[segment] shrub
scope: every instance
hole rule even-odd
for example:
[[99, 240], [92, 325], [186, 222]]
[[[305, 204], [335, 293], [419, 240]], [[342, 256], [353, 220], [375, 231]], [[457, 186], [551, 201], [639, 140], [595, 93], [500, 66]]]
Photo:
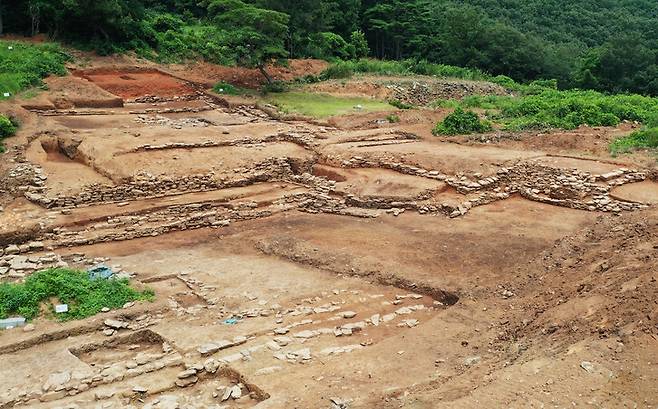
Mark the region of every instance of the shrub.
[[386, 120], [390, 123], [399, 123], [400, 121], [400, 117], [397, 115], [393, 114], [386, 116]]
[[5, 149], [2, 143], [2, 140], [7, 137], [14, 135], [18, 127], [18, 123], [14, 120], [4, 115], [0, 114], [0, 153], [4, 153]]
[[610, 150], [613, 155], [616, 155], [620, 153], [624, 153], [639, 149], [658, 149], [658, 127], [653, 128], [647, 128], [633, 132], [633, 133], [625, 137], [619, 138], [612, 142], [610, 146]]
[[290, 87], [289, 86], [286, 82], [277, 80], [262, 86], [261, 90], [264, 94], [271, 93], [282, 93], [288, 91]]
[[32, 274], [21, 284], [14, 284], [4, 283], [0, 284], [0, 318], [5, 318], [10, 315], [17, 314], [21, 315], [28, 319], [32, 319], [38, 316], [41, 310], [42, 304], [47, 304], [54, 297], [58, 302], [68, 304], [69, 312], [56, 315], [61, 320], [80, 319], [97, 314], [105, 307], [113, 309], [119, 308], [127, 302], [138, 300], [152, 300], [155, 294], [149, 289], [141, 292], [131, 288], [127, 279], [90, 279], [87, 272], [67, 269], [49, 269]]
[[319, 75], [322, 80], [335, 79], [341, 79], [350, 78], [353, 76], [354, 72], [351, 66], [351, 64], [344, 63], [332, 64]]
[[459, 135], [475, 133], [484, 133], [492, 130], [492, 127], [490, 123], [481, 120], [475, 112], [471, 111], [465, 111], [459, 106], [453, 113], [446, 117], [443, 121], [438, 123], [433, 132], [436, 135]]
[[5, 115], [0, 114], [0, 139], [5, 138], [11, 136], [16, 132], [17, 128], [17, 124]]
[[405, 110], [413, 108], [413, 105], [409, 104], [399, 100], [389, 100], [388, 103], [396, 108]]

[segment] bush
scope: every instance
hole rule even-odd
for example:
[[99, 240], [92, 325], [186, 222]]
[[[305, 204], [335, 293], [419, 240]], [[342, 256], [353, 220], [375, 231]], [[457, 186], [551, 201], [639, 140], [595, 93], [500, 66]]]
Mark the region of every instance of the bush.
[[635, 132], [625, 137], [619, 138], [610, 145], [610, 150], [613, 155], [616, 155], [620, 153], [624, 153], [639, 149], [658, 149], [658, 127], [653, 128], [646, 128]]
[[5, 115], [0, 114], [0, 139], [8, 137], [14, 135], [17, 129], [17, 124]]
[[0, 153], [3, 153], [5, 149], [2, 143], [2, 140], [7, 137], [14, 135], [18, 127], [18, 123], [14, 120], [4, 115], [0, 114]]
[[403, 102], [399, 100], [389, 100], [388, 103], [396, 108], [405, 110], [413, 108], [413, 105]]
[[262, 86], [261, 90], [264, 94], [271, 93], [282, 93], [288, 91], [290, 87], [289, 86], [286, 82], [277, 80]]
[[490, 123], [486, 121], [482, 121], [474, 111], [465, 111], [459, 106], [455, 111], [444, 119], [444, 121], [438, 123], [432, 133], [436, 135], [461, 135], [475, 133], [484, 133], [492, 130], [492, 127]]
[[[50, 269], [37, 272], [28, 277], [23, 284], [14, 284], [4, 283], [0, 284], [0, 319], [17, 314], [29, 319], [33, 319], [38, 316], [44, 303], [48, 304], [52, 298], [61, 303], [68, 304], [70, 310], [66, 313], [57, 314], [58, 319], [63, 321], [88, 317], [97, 314], [105, 307], [113, 309], [119, 308], [128, 302], [138, 300], [152, 300], [155, 294], [149, 289], [141, 292], [131, 288], [127, 279], [90, 279], [87, 272], [67, 269]], [[52, 312], [53, 306], [49, 305]]]
[[399, 123], [400, 121], [400, 117], [397, 115], [393, 114], [386, 116], [386, 120], [390, 123]]
[[335, 79], [341, 79], [350, 78], [353, 76], [354, 72], [350, 64], [342, 63], [332, 64], [325, 70], [319, 75], [322, 80]]

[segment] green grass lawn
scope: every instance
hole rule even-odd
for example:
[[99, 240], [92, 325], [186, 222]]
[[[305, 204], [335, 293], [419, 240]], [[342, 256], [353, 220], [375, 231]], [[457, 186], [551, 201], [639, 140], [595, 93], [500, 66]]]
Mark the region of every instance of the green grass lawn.
[[349, 98], [337, 97], [326, 94], [321, 94], [301, 92], [287, 92], [285, 93], [271, 94], [266, 97], [267, 102], [278, 107], [282, 111], [288, 113], [296, 113], [315, 118], [324, 118], [353, 113], [364, 112], [385, 111], [395, 109], [393, 106], [385, 102], [364, 98], [351, 97]]

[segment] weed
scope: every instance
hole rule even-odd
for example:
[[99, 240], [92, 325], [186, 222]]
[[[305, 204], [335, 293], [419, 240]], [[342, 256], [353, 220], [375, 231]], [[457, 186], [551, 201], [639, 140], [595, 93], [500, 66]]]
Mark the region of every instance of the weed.
[[633, 132], [633, 133], [627, 136], [619, 138], [612, 142], [610, 146], [610, 151], [613, 156], [615, 156], [621, 153], [626, 153], [641, 149], [658, 149], [658, 127], [653, 128], [647, 128]]
[[[561, 91], [545, 87], [549, 81], [526, 86], [527, 93], [518, 97], [504, 96], [469, 96], [460, 101], [441, 101], [439, 106], [445, 107], [452, 104], [464, 108], [479, 108], [493, 111], [491, 118], [503, 124], [505, 129], [515, 131], [534, 129], [538, 130], [555, 128], [574, 129], [582, 125], [597, 126], [615, 126], [621, 121], [626, 120], [650, 123], [658, 120], [658, 99], [636, 95], [607, 95], [592, 91]], [[533, 87], [538, 91], [534, 94], [529, 90]]]
[[97, 314], [105, 307], [113, 309], [119, 308], [127, 302], [138, 300], [153, 300], [154, 292], [148, 289], [141, 292], [131, 288], [127, 279], [90, 279], [87, 272], [67, 269], [48, 269], [32, 274], [21, 284], [0, 283], [0, 318], [5, 318], [11, 315], [17, 314], [29, 319], [33, 319], [38, 316], [44, 305], [48, 306], [52, 312], [51, 300], [55, 299], [60, 303], [69, 304], [69, 312], [61, 314], [57, 314], [57, 318], [63, 321], [88, 317]]
[[409, 104], [399, 100], [394, 100], [396, 99], [392, 100], [389, 100], [388, 103], [393, 106], [399, 109], [407, 110], [408, 109], [412, 109], [413, 107], [413, 105]]
[[62, 51], [57, 44], [29, 44], [17, 42], [0, 41], [0, 100], [8, 98], [25, 89], [36, 86], [43, 86], [42, 79], [50, 74], [65, 75], [66, 71], [64, 64], [70, 57]]
[[400, 121], [400, 117], [397, 115], [393, 114], [386, 116], [386, 120], [390, 123], [399, 123]]

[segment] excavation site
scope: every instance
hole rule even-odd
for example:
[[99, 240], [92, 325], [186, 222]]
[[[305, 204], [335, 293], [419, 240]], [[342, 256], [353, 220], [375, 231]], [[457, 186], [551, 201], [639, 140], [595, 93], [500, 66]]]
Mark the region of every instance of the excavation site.
[[[431, 130], [453, 110], [428, 104], [438, 98], [461, 100], [476, 95], [509, 95], [509, 89], [484, 81], [367, 75], [300, 86], [296, 93], [266, 98], [255, 92], [230, 96], [212, 85], [222, 80], [259, 75], [248, 70], [157, 64], [97, 56], [83, 63], [68, 62], [68, 75], [46, 78], [47, 89], [32, 97], [0, 102], [21, 123], [15, 136], [6, 139], [0, 162], [0, 282], [7, 285], [69, 285], [65, 271], [76, 271], [92, 280], [86, 297], [114, 281], [135, 296], [129, 302], [80, 301], [63, 290], [46, 294], [32, 309], [22, 306], [4, 312], [0, 337], [0, 408], [183, 408], [658, 408], [658, 175], [652, 154], [611, 155], [606, 148], [611, 141], [639, 129], [638, 123], [626, 120], [615, 126], [581, 126], [574, 130], [498, 131], [476, 135], [434, 136]], [[302, 95], [346, 102], [345, 110], [316, 116], [284, 108], [287, 99]], [[327, 63], [307, 60], [275, 74], [286, 80], [324, 71]], [[387, 104], [391, 99], [413, 105], [412, 109]]]

